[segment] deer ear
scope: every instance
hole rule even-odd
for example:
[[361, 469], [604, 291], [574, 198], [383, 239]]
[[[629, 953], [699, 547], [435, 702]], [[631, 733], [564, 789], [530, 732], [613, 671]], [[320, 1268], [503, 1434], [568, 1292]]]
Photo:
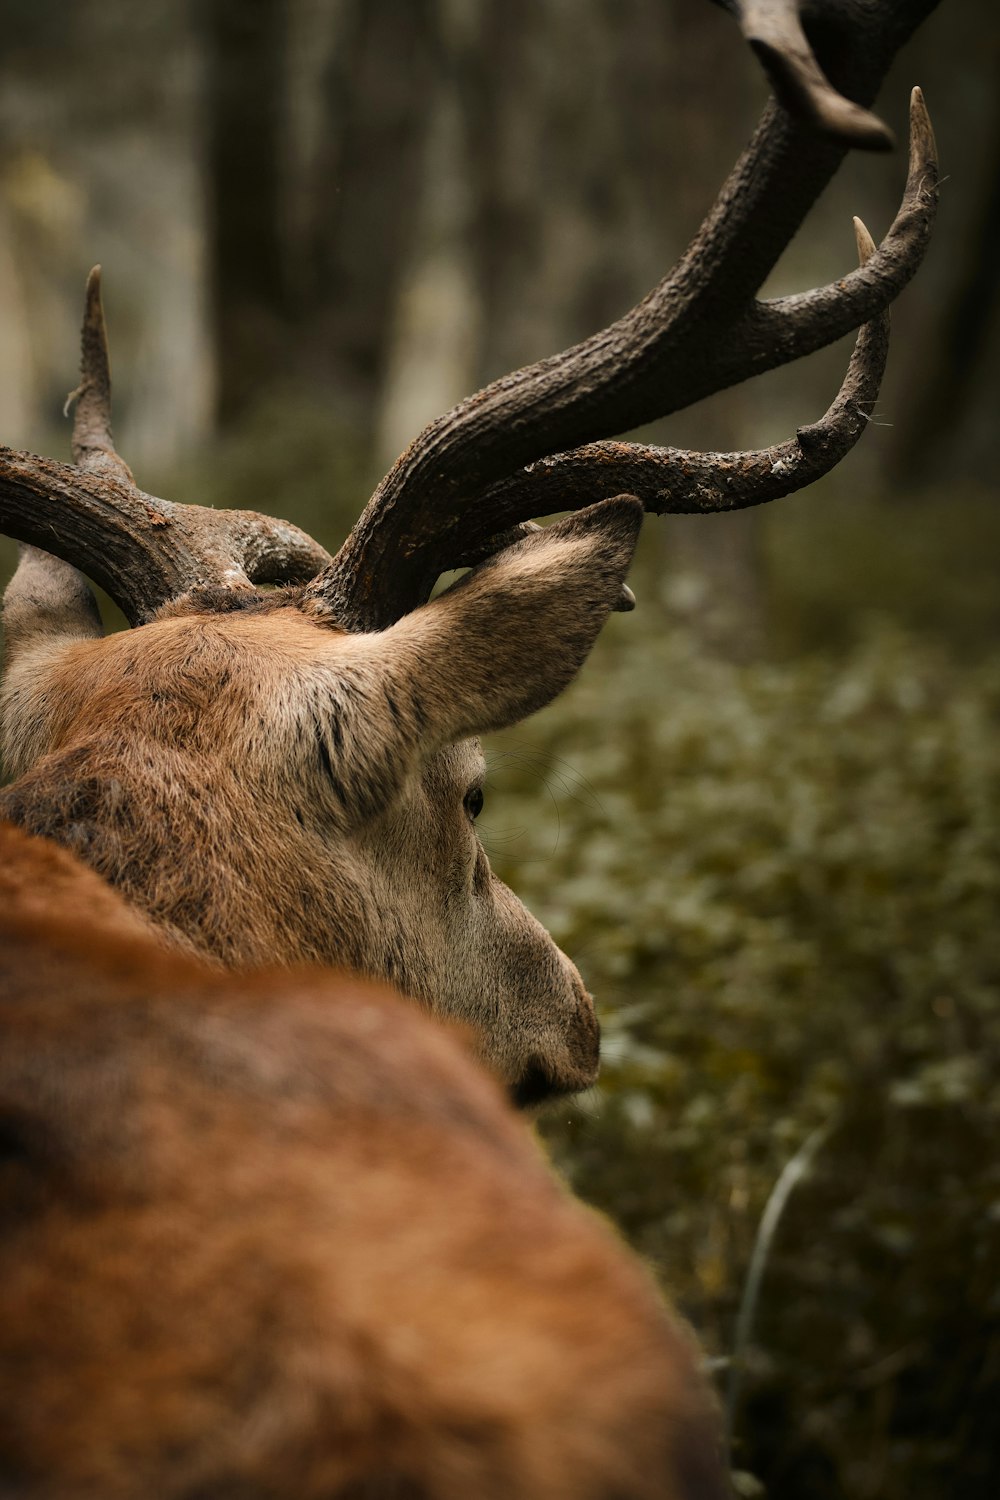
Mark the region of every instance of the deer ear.
[[421, 726], [424, 738], [439, 744], [512, 725], [547, 704], [568, 685], [587, 657], [610, 611], [622, 607], [624, 580], [631, 562], [643, 517], [642, 504], [632, 496], [617, 496], [579, 511], [564, 520], [529, 535], [490, 559], [445, 593], [401, 620], [381, 638], [389, 649], [385, 658], [399, 694]]
[[309, 718], [341, 818], [360, 823], [390, 804], [410, 774], [429, 755], [448, 743], [515, 723], [548, 703], [568, 685], [585, 659], [610, 611], [627, 606], [623, 586], [642, 522], [643, 508], [634, 497], [620, 496], [581, 510], [567, 519], [531, 533], [489, 559], [446, 592], [380, 633], [339, 635], [330, 640], [332, 672], [321, 673]]

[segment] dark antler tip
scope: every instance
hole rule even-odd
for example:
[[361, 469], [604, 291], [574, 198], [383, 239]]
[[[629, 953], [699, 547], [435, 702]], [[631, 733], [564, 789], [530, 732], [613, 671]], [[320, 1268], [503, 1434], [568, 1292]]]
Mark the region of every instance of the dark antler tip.
[[96, 342], [102, 361], [108, 363], [102, 294], [101, 266], [97, 265], [92, 268], [87, 278], [83, 324], [84, 354], [86, 362], [88, 339]]
[[893, 131], [874, 113], [865, 109], [831, 89], [824, 101], [824, 106], [816, 122], [820, 129], [851, 146], [858, 149], [885, 153], [893, 150], [896, 145], [896, 137]]
[[746, 38], [768, 77], [780, 102], [792, 116], [853, 148], [877, 151], [890, 151], [895, 145], [895, 135], [878, 116], [838, 92], [829, 82], [802, 36], [784, 35], [777, 39], [745, 32]]
[[102, 297], [101, 266], [97, 265], [91, 269], [86, 282], [85, 305], [82, 327], [83, 355], [83, 371], [85, 378], [92, 378], [95, 373], [94, 364], [95, 358], [106, 367], [108, 361]]

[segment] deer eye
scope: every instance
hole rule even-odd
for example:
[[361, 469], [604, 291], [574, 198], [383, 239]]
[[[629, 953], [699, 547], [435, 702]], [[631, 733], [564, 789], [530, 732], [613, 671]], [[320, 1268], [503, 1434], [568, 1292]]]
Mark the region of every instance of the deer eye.
[[464, 799], [464, 808], [471, 821], [475, 821], [481, 812], [484, 804], [484, 795], [481, 787], [476, 787], [468, 791]]

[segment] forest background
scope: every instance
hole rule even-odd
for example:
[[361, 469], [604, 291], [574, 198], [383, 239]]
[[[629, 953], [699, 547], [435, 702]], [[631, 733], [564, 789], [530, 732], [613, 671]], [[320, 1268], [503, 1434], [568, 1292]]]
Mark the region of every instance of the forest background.
[[[723, 1399], [732, 1385], [735, 1326], [757, 1227], [777, 1178], [807, 1145], [810, 1159], [772, 1241], [732, 1410], [741, 1487], [783, 1500], [991, 1498], [1000, 1490], [995, 1418], [1000, 1400], [1000, 732], [998, 437], [1000, 229], [1000, 22], [989, 0], [945, 0], [890, 73], [878, 106], [903, 140], [909, 86], [925, 88], [945, 173], [939, 223], [926, 264], [896, 305], [890, 366], [870, 432], [827, 481], [756, 513], [648, 521], [633, 581], [640, 608], [612, 621], [579, 682], [545, 715], [492, 744], [484, 839], [494, 862], [581, 964], [601, 1003], [606, 1061], [599, 1090], [541, 1124], [562, 1171], [648, 1257], [714, 1354]], [[43, 0], [0, 0], [0, 434], [9, 445], [69, 457], [62, 402], [75, 381], [77, 332], [88, 266], [102, 261], [115, 374], [116, 439], [144, 488], [170, 497], [286, 514], [334, 548], [389, 462], [427, 420], [485, 381], [573, 342], [616, 317], [655, 284], [690, 239], [760, 113], [766, 85], [728, 17], [699, 0]], [[826, 409], [847, 363], [848, 343], [713, 398], [642, 433], [646, 440], [725, 450], [781, 440]], [[854, 264], [853, 212], [879, 237], [890, 224], [906, 170], [899, 153], [850, 157], [767, 286], [772, 295], [831, 281]], [[3, 580], [15, 550], [0, 542]]]

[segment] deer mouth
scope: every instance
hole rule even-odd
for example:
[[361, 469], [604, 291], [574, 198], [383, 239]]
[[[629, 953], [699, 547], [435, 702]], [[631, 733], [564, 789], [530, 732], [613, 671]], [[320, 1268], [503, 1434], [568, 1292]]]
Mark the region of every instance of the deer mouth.
[[530, 1109], [549, 1100], [574, 1091], [552, 1077], [539, 1059], [533, 1059], [519, 1079], [508, 1086], [508, 1095], [513, 1105], [520, 1110]]
[[591, 1086], [595, 1081], [597, 1070], [596, 1065], [581, 1071], [574, 1071], [562, 1076], [552, 1073], [541, 1059], [533, 1058], [528, 1063], [520, 1078], [507, 1086], [508, 1098], [518, 1110], [527, 1110], [559, 1098], [563, 1098], [577, 1094]]

